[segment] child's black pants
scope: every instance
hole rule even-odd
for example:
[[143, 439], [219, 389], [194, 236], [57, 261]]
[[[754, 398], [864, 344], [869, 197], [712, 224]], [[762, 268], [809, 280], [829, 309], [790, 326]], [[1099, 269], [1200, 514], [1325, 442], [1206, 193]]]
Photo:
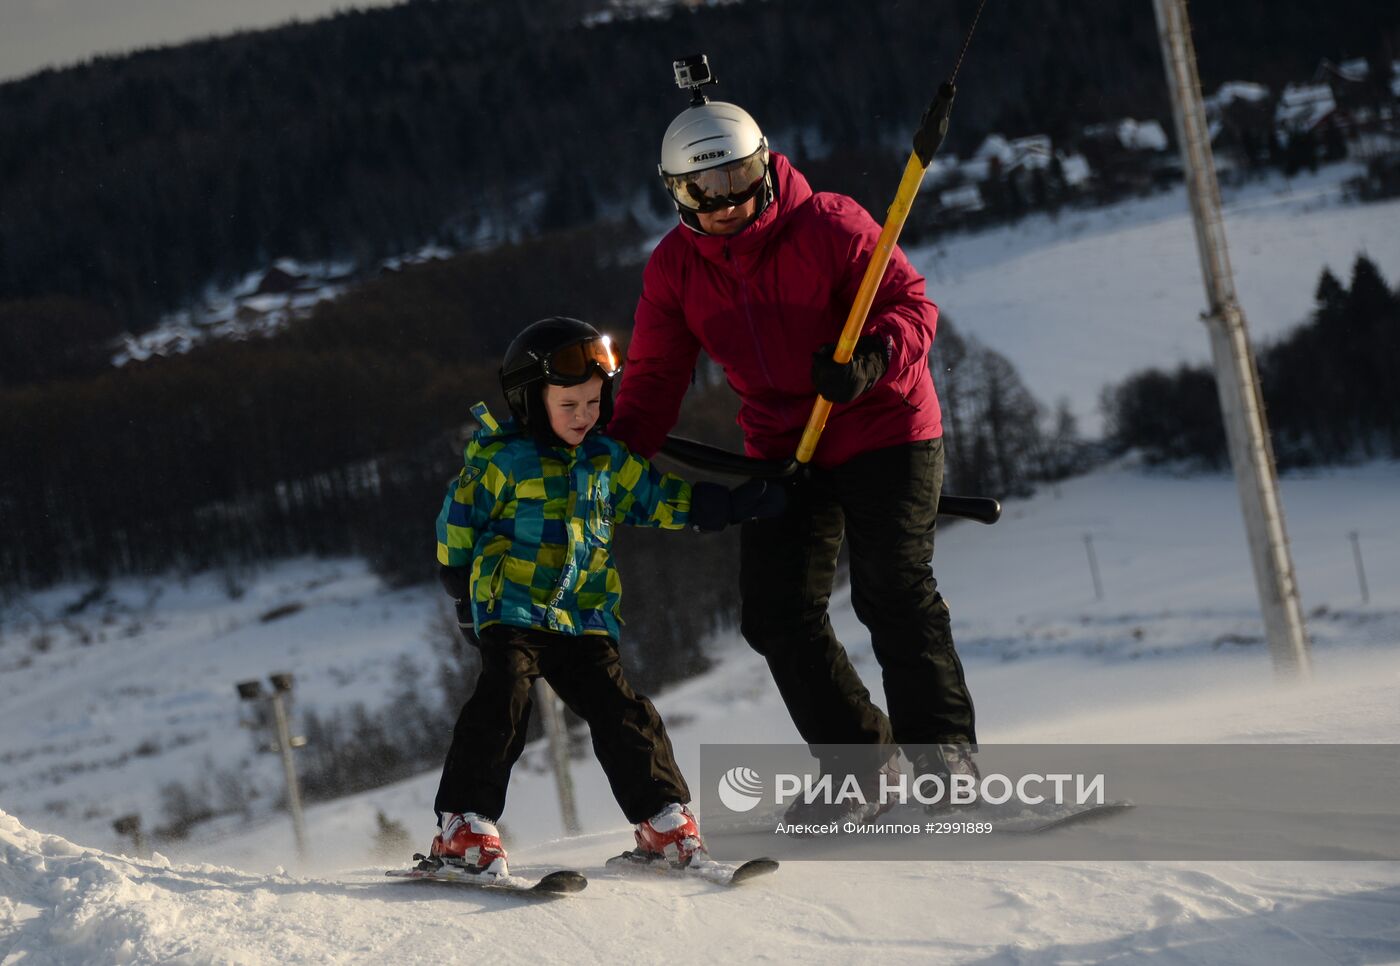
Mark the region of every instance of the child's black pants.
[[572, 712], [589, 724], [594, 751], [628, 820], [636, 824], [652, 816], [669, 803], [690, 801], [690, 793], [677, 764], [663, 722], [649, 699], [634, 692], [622, 673], [616, 642], [604, 635], [569, 636], [505, 625], [491, 625], [480, 634], [482, 669], [475, 691], [463, 708], [455, 727], [435, 803], [438, 812], [475, 812], [497, 820], [502, 816], [511, 769], [523, 751], [532, 703], [532, 684], [542, 675]]

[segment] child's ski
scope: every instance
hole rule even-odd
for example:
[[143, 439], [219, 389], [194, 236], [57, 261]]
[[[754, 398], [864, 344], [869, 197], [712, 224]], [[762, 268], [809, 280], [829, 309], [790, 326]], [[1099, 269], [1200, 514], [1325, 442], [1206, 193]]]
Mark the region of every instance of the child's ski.
[[384, 874], [391, 877], [453, 883], [472, 887], [540, 897], [554, 897], [578, 892], [586, 888], [587, 880], [582, 874], [571, 870], [559, 870], [550, 872], [537, 879], [518, 875], [494, 876], [472, 872], [463, 867], [444, 863], [439, 860], [416, 853], [413, 858], [419, 863], [413, 868], [389, 870]]
[[1060, 813], [1047, 816], [1037, 824], [1026, 827], [1018, 827], [1007, 830], [1014, 833], [1036, 834], [1109, 816], [1127, 811], [1135, 807], [1133, 801], [1121, 800], [1106, 803], [1072, 807]]
[[683, 865], [670, 859], [633, 850], [623, 853], [608, 860], [607, 867], [622, 871], [655, 874], [681, 878], [697, 878], [724, 886], [735, 886], [754, 878], [777, 870], [779, 863], [771, 858], [756, 858], [737, 865], [715, 861], [711, 859], [695, 860]]

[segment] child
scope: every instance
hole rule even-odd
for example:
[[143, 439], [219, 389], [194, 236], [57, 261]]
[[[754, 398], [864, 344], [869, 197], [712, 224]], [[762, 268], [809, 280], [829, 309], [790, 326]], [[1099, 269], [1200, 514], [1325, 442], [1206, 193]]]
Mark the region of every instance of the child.
[[512, 342], [500, 371], [501, 382], [513, 419], [498, 425], [481, 402], [472, 409], [481, 427], [465, 451], [464, 468], [450, 487], [436, 524], [442, 584], [456, 601], [462, 626], [470, 619], [483, 662], [478, 684], [457, 722], [435, 803], [440, 829], [430, 855], [471, 871], [496, 876], [508, 875], [507, 860], [495, 823], [502, 814], [510, 771], [523, 749], [535, 677], [544, 676], [568, 707], [589, 724], [596, 756], [627, 819], [635, 824], [637, 848], [685, 863], [706, 854], [665, 727], [649, 699], [634, 692], [622, 673], [618, 653], [620, 584], [610, 549], [616, 523], [676, 529], [718, 530], [730, 523], [782, 511], [782, 488], [754, 480], [732, 490], [715, 484], [692, 484], [656, 469], [601, 432], [611, 414], [612, 382], [621, 367], [607, 337], [575, 318], [548, 318], [530, 325]]

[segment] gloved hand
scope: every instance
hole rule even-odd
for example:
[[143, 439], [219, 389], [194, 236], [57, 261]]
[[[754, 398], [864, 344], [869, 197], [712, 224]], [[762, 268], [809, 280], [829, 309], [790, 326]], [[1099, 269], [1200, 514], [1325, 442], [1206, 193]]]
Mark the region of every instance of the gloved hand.
[[884, 337], [869, 334], [858, 339], [849, 363], [843, 365], [834, 362], [835, 343], [821, 346], [812, 358], [811, 378], [814, 386], [819, 394], [833, 403], [847, 403], [874, 386], [887, 370], [889, 361]]
[[693, 529], [705, 532], [718, 532], [730, 524], [780, 515], [786, 507], [786, 494], [783, 486], [775, 481], [752, 479], [730, 490], [719, 484], [703, 482], [694, 484], [692, 491], [690, 522]]
[[444, 589], [454, 602], [458, 626], [469, 633], [473, 627], [473, 619], [470, 606], [467, 602], [470, 591], [470, 570], [465, 567], [451, 567], [443, 565], [439, 567], [439, 580]]

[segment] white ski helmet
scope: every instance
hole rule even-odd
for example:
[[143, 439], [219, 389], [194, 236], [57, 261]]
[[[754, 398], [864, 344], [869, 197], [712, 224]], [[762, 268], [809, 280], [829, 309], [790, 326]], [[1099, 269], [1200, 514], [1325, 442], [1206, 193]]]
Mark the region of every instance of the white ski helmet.
[[691, 106], [673, 120], [663, 138], [658, 170], [672, 199], [683, 219], [697, 211], [713, 211], [741, 204], [761, 193], [759, 211], [763, 210], [772, 198], [768, 144], [758, 125], [745, 110], [729, 102], [710, 102]]

